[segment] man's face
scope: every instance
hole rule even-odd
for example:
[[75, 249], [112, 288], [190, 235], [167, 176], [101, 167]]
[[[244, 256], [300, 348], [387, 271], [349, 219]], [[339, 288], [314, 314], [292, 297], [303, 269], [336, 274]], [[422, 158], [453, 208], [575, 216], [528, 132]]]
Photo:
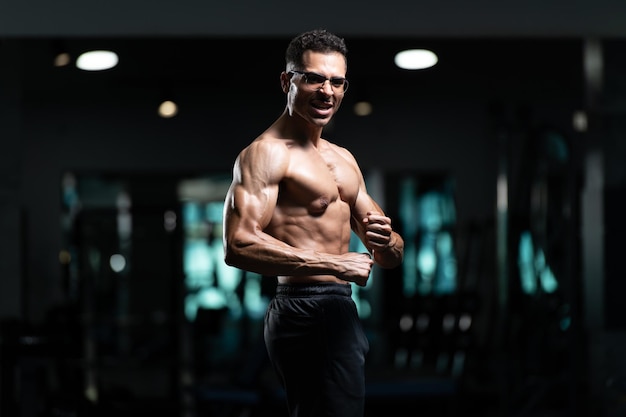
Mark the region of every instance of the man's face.
[[[320, 127], [327, 125], [340, 106], [344, 95], [343, 87], [338, 84], [345, 77], [347, 68], [345, 58], [342, 54], [336, 52], [324, 53], [306, 51], [303, 57], [303, 68], [288, 68], [288, 71], [282, 74], [283, 89], [287, 94], [287, 105], [290, 116], [296, 115], [308, 122]], [[298, 70], [298, 72], [290, 72], [290, 70]]]

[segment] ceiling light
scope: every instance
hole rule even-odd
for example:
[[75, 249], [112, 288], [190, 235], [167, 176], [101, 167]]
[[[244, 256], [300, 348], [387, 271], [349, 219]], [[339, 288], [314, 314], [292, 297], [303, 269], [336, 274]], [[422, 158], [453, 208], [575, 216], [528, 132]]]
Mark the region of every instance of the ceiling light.
[[59, 53], [54, 59], [54, 66], [57, 67], [61, 67], [66, 66], [70, 63], [71, 59], [70, 55], [67, 53]]
[[76, 66], [80, 69], [88, 71], [99, 71], [109, 69], [115, 67], [118, 62], [118, 55], [111, 51], [101, 50], [96, 50], [92, 51], [86, 52], [79, 56], [76, 62]]
[[358, 101], [354, 106], [354, 113], [358, 116], [367, 116], [371, 114], [373, 110], [371, 103], [367, 101]]
[[172, 101], [168, 100], [162, 102], [159, 107], [158, 110], [159, 115], [164, 118], [171, 118], [177, 115], [178, 111], [178, 107], [176, 103]]
[[413, 70], [425, 69], [434, 66], [438, 61], [437, 55], [431, 51], [422, 49], [414, 49], [410, 50], [405, 50], [397, 53], [394, 59], [395, 64], [400, 68], [404, 69]]

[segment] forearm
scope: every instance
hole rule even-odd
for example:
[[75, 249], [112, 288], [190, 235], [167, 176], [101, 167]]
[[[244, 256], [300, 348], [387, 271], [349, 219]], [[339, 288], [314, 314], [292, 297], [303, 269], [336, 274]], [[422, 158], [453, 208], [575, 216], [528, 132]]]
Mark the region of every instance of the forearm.
[[330, 274], [334, 276], [337, 272], [333, 266], [332, 255], [307, 249], [299, 249], [279, 241], [270, 241], [252, 242], [227, 245], [226, 250], [225, 261], [228, 265], [264, 275], [285, 275], [294, 276]]
[[397, 232], [392, 232], [391, 238], [388, 246], [381, 250], [377, 250], [373, 251], [374, 261], [380, 266], [384, 268], [394, 268], [402, 263], [404, 250], [404, 242], [401, 236]]

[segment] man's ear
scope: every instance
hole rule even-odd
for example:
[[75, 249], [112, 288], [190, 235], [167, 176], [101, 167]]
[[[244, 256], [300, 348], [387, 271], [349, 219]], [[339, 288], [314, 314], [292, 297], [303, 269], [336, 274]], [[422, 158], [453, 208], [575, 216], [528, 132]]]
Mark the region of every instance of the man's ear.
[[283, 71], [280, 76], [281, 88], [284, 93], [288, 93], [289, 92], [290, 82], [290, 77], [287, 73]]

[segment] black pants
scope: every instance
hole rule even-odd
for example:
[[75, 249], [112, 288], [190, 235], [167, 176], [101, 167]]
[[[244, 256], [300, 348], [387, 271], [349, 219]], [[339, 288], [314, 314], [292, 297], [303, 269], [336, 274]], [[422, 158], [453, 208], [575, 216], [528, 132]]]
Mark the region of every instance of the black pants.
[[369, 349], [369, 343], [364, 333], [351, 293], [351, 285], [331, 284], [291, 285], [278, 284], [276, 295], [269, 304], [265, 319], [264, 339], [270, 359], [286, 393], [290, 417], [362, 417], [364, 412], [365, 377], [364, 372], [365, 357]]

